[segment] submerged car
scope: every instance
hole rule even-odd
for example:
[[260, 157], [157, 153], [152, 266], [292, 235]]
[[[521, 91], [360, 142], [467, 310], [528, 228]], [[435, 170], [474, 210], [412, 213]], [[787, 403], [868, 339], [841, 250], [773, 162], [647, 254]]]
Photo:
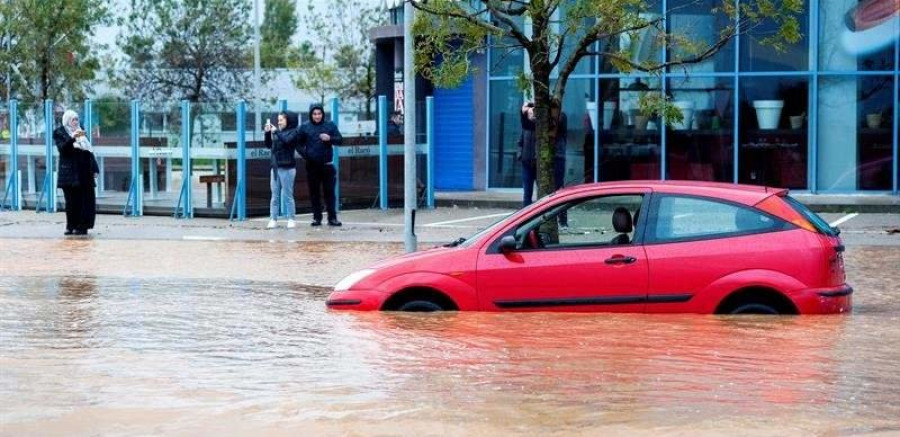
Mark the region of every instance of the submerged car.
[[582, 185], [558, 191], [471, 236], [438, 248], [389, 259], [349, 275], [337, 284], [325, 304], [335, 310], [438, 311], [534, 311], [735, 314], [831, 314], [851, 311], [853, 290], [845, 281], [842, 243], [837, 230], [789, 195], [787, 190], [755, 186], [681, 181], [632, 181]]

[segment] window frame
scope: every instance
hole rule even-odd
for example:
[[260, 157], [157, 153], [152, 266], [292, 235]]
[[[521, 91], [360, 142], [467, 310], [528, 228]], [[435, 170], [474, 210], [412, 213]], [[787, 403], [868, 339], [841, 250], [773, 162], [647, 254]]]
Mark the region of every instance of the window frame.
[[[515, 236], [518, 229], [535, 218], [566, 204], [572, 204], [567, 210], [580, 204], [605, 197], [630, 196], [641, 196], [640, 211], [647, 211], [650, 207], [653, 191], [628, 191], [612, 193], [593, 194], [561, 201], [547, 206], [523, 218], [510, 228], [496, 237], [488, 246], [486, 254], [503, 254], [499, 249], [501, 239], [507, 236]], [[629, 244], [623, 245], [617, 245], [592, 243], [544, 248], [518, 248], [512, 253], [527, 253], [608, 248], [617, 248], [639, 246], [643, 244], [648, 214], [641, 214], [637, 223], [634, 223], [633, 238]]]
[[[655, 245], [702, 241], [718, 240], [753, 235], [780, 232], [797, 229], [797, 226], [784, 220], [779, 217], [754, 207], [754, 206], [719, 198], [708, 196], [674, 193], [653, 193], [650, 203], [650, 208], [647, 220], [653, 220], [646, 222], [644, 241], [644, 245]], [[670, 239], [662, 239], [656, 238], [656, 224], [658, 223], [660, 202], [665, 198], [682, 198], [728, 205], [749, 210], [773, 220], [778, 226], [763, 230], [752, 230], [712, 234]]]

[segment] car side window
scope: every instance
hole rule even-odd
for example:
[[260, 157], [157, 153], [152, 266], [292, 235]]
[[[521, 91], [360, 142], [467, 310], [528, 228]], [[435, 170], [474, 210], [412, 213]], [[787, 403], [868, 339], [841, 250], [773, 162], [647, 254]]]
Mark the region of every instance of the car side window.
[[655, 217], [651, 218], [649, 239], [658, 242], [714, 238], [774, 231], [784, 229], [784, 222], [751, 208], [709, 199], [677, 196], [663, 196], [658, 200]]
[[634, 239], [639, 211], [643, 201], [643, 195], [617, 195], [579, 199], [555, 206], [536, 215], [517, 228], [515, 235], [518, 248], [527, 250], [593, 246], [610, 246], [631, 244]]

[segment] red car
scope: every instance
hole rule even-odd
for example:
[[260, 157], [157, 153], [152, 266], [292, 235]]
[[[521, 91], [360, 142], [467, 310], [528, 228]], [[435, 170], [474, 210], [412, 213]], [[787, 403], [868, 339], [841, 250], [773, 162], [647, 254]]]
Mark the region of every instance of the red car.
[[466, 239], [461, 239], [443, 247], [389, 259], [349, 275], [338, 283], [326, 303], [329, 308], [347, 310], [426, 311], [530, 311], [755, 314], [824, 314], [850, 311], [852, 288], [845, 283], [842, 243], [837, 230], [787, 194], [787, 190], [742, 185], [672, 181], [631, 181], [582, 185], [554, 193]]

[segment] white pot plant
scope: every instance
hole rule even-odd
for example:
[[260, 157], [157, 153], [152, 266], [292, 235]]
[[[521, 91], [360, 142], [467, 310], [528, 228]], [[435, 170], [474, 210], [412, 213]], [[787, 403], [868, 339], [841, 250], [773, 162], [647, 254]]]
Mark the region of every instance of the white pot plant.
[[784, 100], [754, 100], [752, 103], [756, 113], [758, 125], [761, 130], [772, 130], [778, 128], [782, 110], [784, 106]]

